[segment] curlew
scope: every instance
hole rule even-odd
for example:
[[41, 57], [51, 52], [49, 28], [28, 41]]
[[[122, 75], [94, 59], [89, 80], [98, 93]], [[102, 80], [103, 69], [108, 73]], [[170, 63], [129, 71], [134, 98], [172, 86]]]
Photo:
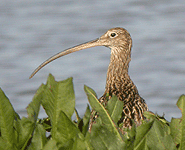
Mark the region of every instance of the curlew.
[[[44, 62], [31, 74], [30, 79], [43, 67], [52, 61], [60, 57], [80, 50], [89, 48], [97, 46], [105, 46], [110, 48], [111, 50], [110, 63], [108, 67], [106, 83], [105, 91], [103, 95], [99, 100], [102, 104], [106, 105], [107, 101], [107, 95], [109, 95], [109, 100], [115, 94], [118, 98], [118, 99], [124, 102], [123, 110], [122, 112], [122, 116], [118, 122], [118, 125], [122, 124], [120, 129], [128, 128], [132, 128], [132, 119], [138, 127], [141, 123], [144, 118], [143, 112], [148, 110], [147, 104], [146, 104], [144, 99], [139, 95], [137, 88], [133, 82], [128, 74], [129, 63], [131, 60], [131, 54], [132, 40], [130, 35], [126, 29], [117, 27], [118, 28], [113, 28], [109, 30], [99, 38], [89, 42], [82, 44], [76, 46], [63, 51], [58, 53], [50, 58]], [[91, 126], [95, 121], [95, 119], [98, 115], [92, 111], [90, 125], [89, 130], [91, 130]]]

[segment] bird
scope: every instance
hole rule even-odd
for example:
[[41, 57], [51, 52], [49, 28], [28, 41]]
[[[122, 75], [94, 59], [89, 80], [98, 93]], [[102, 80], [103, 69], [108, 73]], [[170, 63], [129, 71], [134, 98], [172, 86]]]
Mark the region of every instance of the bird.
[[[48, 59], [39, 66], [33, 72], [30, 77], [31, 78], [43, 67], [52, 61], [58, 58], [71, 53], [81, 50], [97, 46], [104, 46], [109, 48], [111, 52], [110, 61], [107, 72], [105, 91], [102, 97], [99, 98], [99, 102], [105, 106], [110, 98], [114, 95], [121, 101], [124, 103], [123, 109], [121, 117], [117, 123], [122, 133], [124, 133], [124, 129], [127, 128], [132, 129], [133, 123], [137, 126], [141, 125], [142, 122], [145, 118], [143, 114], [146, 111], [148, 111], [148, 107], [144, 99], [140, 95], [137, 88], [131, 79], [128, 73], [129, 65], [131, 58], [132, 39], [129, 33], [126, 29], [119, 27], [109, 29], [105, 34], [104, 34], [98, 38], [89, 42], [84, 43], [65, 50], [56, 54]], [[91, 131], [92, 126], [96, 121], [97, 116], [98, 118], [98, 113], [93, 110], [92, 109], [90, 122], [89, 127], [89, 131]], [[108, 99], [107, 97], [108, 94]]]

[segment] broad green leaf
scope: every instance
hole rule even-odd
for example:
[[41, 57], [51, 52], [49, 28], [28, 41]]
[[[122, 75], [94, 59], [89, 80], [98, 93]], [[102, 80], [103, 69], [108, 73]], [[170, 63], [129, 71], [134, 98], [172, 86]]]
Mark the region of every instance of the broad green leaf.
[[[144, 114], [146, 117], [150, 119], [150, 121], [143, 124], [137, 128], [136, 133], [137, 131], [136, 138], [134, 145], [135, 146], [134, 149], [167, 149], [171, 150], [176, 149], [176, 147], [171, 136], [170, 135], [170, 129], [168, 123], [164, 118], [154, 114], [151, 112], [145, 112]], [[147, 146], [146, 144], [147, 142]]]
[[59, 115], [59, 119], [57, 125], [57, 129], [55, 135], [55, 137], [54, 137], [57, 142], [61, 143], [60, 146], [61, 147], [67, 147], [72, 146], [75, 142], [74, 138], [75, 140], [78, 137], [83, 137], [83, 135], [79, 130], [77, 126], [73, 123], [63, 111], [61, 111]]
[[165, 132], [167, 131], [165, 131], [163, 126], [161, 125], [160, 121], [155, 120], [152, 127], [148, 133], [147, 138], [147, 145], [149, 149], [157, 149], [164, 150], [162, 149], [167, 150], [165, 149], [170, 150], [176, 150], [176, 146], [174, 142], [173, 141], [172, 137]]
[[44, 95], [43, 99], [42, 104], [46, 111], [46, 112], [52, 121], [55, 121], [53, 120], [54, 118], [56, 119], [59, 114], [60, 110], [64, 111], [67, 116], [70, 117], [71, 117], [74, 112], [75, 106], [75, 98], [74, 91], [73, 87], [72, 78], [68, 78], [67, 80], [61, 81], [58, 82], [54, 80], [54, 78], [50, 73], [47, 82], [47, 83], [43, 89], [45, 97]]
[[92, 97], [97, 99], [97, 95], [95, 91], [91, 88], [85, 85], [84, 86], [84, 91], [85, 91], [88, 98], [92, 96], [94, 96]]
[[96, 96], [94, 91], [90, 88], [86, 86], [84, 86], [84, 89], [88, 97], [89, 102], [93, 110], [97, 111], [99, 114], [103, 122], [108, 128], [116, 133], [117, 131], [118, 135], [119, 135], [119, 134], [116, 128], [116, 125], [112, 120], [106, 109], [104, 107], [98, 100]]
[[70, 119], [75, 109], [75, 100], [74, 91], [73, 87], [72, 78], [70, 78], [66, 80], [58, 82], [55, 81], [53, 76], [50, 74], [48, 78], [47, 83], [43, 88], [43, 97], [42, 104], [46, 112], [51, 120], [52, 128], [51, 133], [54, 138], [57, 129], [57, 125], [59, 120], [59, 115], [60, 111], [63, 111]]
[[85, 138], [85, 142], [87, 150], [94, 150], [93, 146], [92, 148], [91, 140], [91, 136], [90, 132], [87, 132]]
[[78, 150], [82, 150], [91, 149], [91, 145], [85, 139], [83, 135], [72, 121], [66, 116], [64, 112], [61, 111], [59, 120], [57, 128], [57, 134], [56, 132], [57, 137], [56, 137], [58, 142], [60, 143], [59, 145], [60, 149], [65, 149]]
[[181, 124], [180, 133], [181, 131], [180, 135], [181, 133], [181, 138], [180, 145], [179, 149], [184, 150], [185, 148], [185, 95], [184, 95], [180, 96], [180, 97], [177, 103], [178, 108], [180, 109], [182, 114]]
[[180, 110], [181, 110], [182, 115], [183, 116], [179, 119], [172, 118], [171, 122], [170, 126], [171, 124], [171, 134], [174, 139], [174, 141], [177, 145], [178, 143], [180, 147], [179, 148], [180, 150], [184, 150], [185, 148], [185, 95], [182, 95], [178, 100], [177, 105]]
[[50, 139], [46, 144], [43, 149], [44, 150], [58, 150], [57, 143], [54, 139]]
[[65, 113], [61, 111], [59, 115], [59, 116], [58, 120], [59, 119], [57, 124], [56, 137], [55, 137], [57, 141], [65, 145], [68, 141], [74, 138], [78, 132], [78, 129], [74, 123], [67, 117]]
[[170, 134], [170, 130], [169, 123], [162, 115], [162, 117], [158, 115], [153, 113], [154, 112], [146, 111], [145, 110], [144, 115], [145, 117], [151, 120], [151, 119], [158, 122], [162, 127], [165, 135], [166, 135]]
[[3, 138], [0, 136], [0, 150], [4, 150], [8, 148], [6, 147], [9, 147], [7, 143], [8, 142], [5, 142]]
[[120, 101], [115, 95], [108, 101], [107, 106], [108, 107], [106, 107], [109, 114], [114, 122], [117, 123], [120, 118], [121, 118], [121, 116], [123, 109], [123, 105], [124, 105], [122, 101]]
[[29, 118], [34, 122], [36, 122], [37, 121], [40, 108], [41, 102], [43, 98], [43, 91], [39, 90], [41, 89], [45, 86], [43, 85], [41, 85], [41, 86], [35, 95], [32, 101], [28, 106], [27, 108], [28, 118]]
[[50, 74], [48, 78], [46, 86], [48, 87], [48, 88], [52, 93], [55, 98], [55, 108], [59, 109], [56, 111], [58, 111], [62, 110], [69, 118], [73, 115], [75, 107], [75, 98], [72, 78], [69, 78], [65, 80], [57, 82], [55, 81], [53, 76]]
[[148, 145], [147, 147], [147, 142], [146, 138], [143, 138], [139, 144], [135, 146], [137, 147], [134, 147], [134, 150], [149, 150]]
[[181, 119], [176, 118], [172, 118], [171, 121], [170, 126], [171, 130], [171, 134], [176, 145], [180, 144], [181, 140], [181, 139], [182, 131], [181, 133], [182, 129], [181, 131], [182, 125], [181, 127], [182, 124]]
[[74, 141], [73, 146], [69, 149], [72, 150], [86, 150], [87, 148], [86, 149], [87, 144], [86, 146], [84, 136], [82, 139], [78, 134], [75, 138], [74, 136]]
[[145, 111], [144, 114], [145, 117], [150, 120], [152, 119], [156, 119], [156, 116], [153, 112], [149, 111]]
[[33, 149], [34, 150], [39, 150], [43, 149], [43, 148], [47, 141], [46, 134], [46, 132], [42, 125], [38, 124], [37, 124], [35, 129], [34, 132], [33, 137], [31, 142], [31, 146], [30, 144], [29, 148], [31, 150]]
[[135, 150], [140, 149], [144, 149], [145, 147], [147, 134], [149, 133], [151, 126], [152, 128], [153, 122], [154, 121], [149, 121], [151, 122], [148, 122], [144, 124], [140, 125], [142, 126], [137, 127], [136, 132], [136, 137], [134, 143], [134, 149], [137, 149]]
[[126, 128], [127, 132], [126, 130], [123, 137], [124, 138], [124, 142], [125, 140], [127, 145], [128, 150], [133, 150], [134, 148], [134, 144], [136, 133], [136, 126], [137, 125], [133, 124], [131, 129]]
[[18, 137], [17, 146], [20, 149], [24, 150], [25, 146], [26, 147], [29, 140], [32, 136], [33, 130], [34, 132], [35, 123], [31, 120], [27, 118], [24, 117], [20, 120], [15, 121], [15, 128], [17, 132]]
[[[93, 140], [93, 141], [102, 143], [100, 145], [104, 143], [105, 145], [105, 147], [110, 144], [110, 140], [106, 140], [106, 138], [103, 138], [103, 134], [106, 131], [108, 135], [104, 137], [108, 137], [111, 136], [113, 137], [111, 141], [113, 143], [117, 145], [121, 145], [121, 147], [123, 146], [124, 142], [120, 134], [116, 125], [112, 120], [110, 116], [104, 107], [98, 100], [94, 91], [90, 88], [86, 86], [84, 86], [85, 91], [88, 97], [89, 102], [93, 110], [97, 111], [98, 112], [100, 117], [101, 117], [103, 123], [103, 127], [101, 126], [96, 126], [96, 124], [92, 125], [94, 126], [94, 130], [92, 127], [92, 132], [91, 132]], [[98, 136], [100, 138], [94, 138]], [[102, 133], [102, 134], [98, 134], [98, 133]]]
[[110, 132], [110, 130], [105, 127], [107, 126], [96, 126], [96, 124], [95, 124], [92, 129], [91, 132], [90, 137], [91, 135], [91, 140], [90, 138], [91, 143], [95, 150], [96, 149], [107, 150], [107, 149], [111, 150], [115, 150], [126, 149], [126, 145], [125, 142], [127, 141], [124, 142], [117, 138], [118, 137], [114, 134], [116, 133]]
[[14, 147], [14, 142], [15, 138], [13, 126], [14, 122], [15, 114], [14, 110], [10, 102], [9, 101], [9, 100], [1, 89], [0, 87], [0, 121], [1, 119], [0, 124], [0, 128], [1, 136], [4, 141], [5, 142], [7, 147], [4, 149], [13, 149]]
[[42, 89], [44, 85], [41, 85], [41, 86], [35, 95], [31, 103], [28, 105], [27, 110], [28, 114], [28, 118], [23, 117], [21, 120], [19, 120], [15, 121], [15, 126], [17, 133], [18, 137], [18, 141], [17, 146], [20, 148], [25, 149], [23, 148], [27, 146], [27, 143], [32, 136], [32, 134], [34, 130], [36, 122], [37, 121], [40, 108], [41, 101], [43, 97], [43, 93], [41, 89]]

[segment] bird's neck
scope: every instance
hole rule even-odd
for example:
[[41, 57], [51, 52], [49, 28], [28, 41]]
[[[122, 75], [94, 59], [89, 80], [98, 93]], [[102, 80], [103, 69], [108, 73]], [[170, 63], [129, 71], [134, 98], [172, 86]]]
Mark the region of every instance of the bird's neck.
[[127, 90], [133, 89], [135, 94], [136, 93], [138, 92], [136, 87], [130, 78], [128, 74], [129, 63], [131, 59], [130, 50], [126, 51], [126, 50], [119, 49], [117, 50], [113, 49], [115, 50], [111, 50], [111, 57], [110, 62], [107, 73], [106, 87], [105, 92], [104, 94], [109, 93], [109, 94], [113, 94], [118, 96], [117, 94], [123, 93], [129, 91]]
[[[130, 50], [126, 51], [123, 47], [119, 47], [117, 48], [115, 47], [111, 49], [111, 56], [109, 65], [107, 73], [107, 84], [111, 84], [108, 82], [110, 81], [114, 82], [119, 81], [118, 79], [123, 77], [125, 77], [123, 78], [128, 77], [128, 73], [129, 63], [131, 59], [131, 57]], [[123, 80], [120, 81], [124, 82]]]

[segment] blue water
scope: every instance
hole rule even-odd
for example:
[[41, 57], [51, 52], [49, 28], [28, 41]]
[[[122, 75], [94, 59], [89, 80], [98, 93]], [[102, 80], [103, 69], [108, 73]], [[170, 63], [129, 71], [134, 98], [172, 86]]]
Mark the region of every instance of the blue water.
[[[162, 116], [164, 112], [168, 121], [172, 117], [181, 117], [180, 111], [175, 105], [180, 95], [185, 93], [185, 4], [183, 0], [169, 0], [155, 1], [139, 0], [141, 1], [132, 0], [118, 1], [120, 0], [110, 1], [99, 1], [65, 0], [67, 1], [56, 0], [52, 1], [48, 0], [27, 1], [21, 0], [0, 0], [0, 86], [9, 98], [15, 109], [22, 117], [26, 115], [26, 108], [40, 84], [45, 82], [49, 73], [53, 74], [57, 80], [62, 80], [72, 76], [73, 77], [76, 97], [76, 108], [82, 116], [88, 102], [83, 89], [84, 84], [93, 88], [97, 93], [99, 97], [103, 94], [105, 86], [107, 68], [109, 63], [110, 54], [110, 50], [104, 47], [97, 47], [71, 54], [55, 61], [44, 68], [36, 74], [33, 79], [28, 79], [34, 69], [49, 57], [65, 49], [94, 39], [105, 33], [109, 28], [118, 27], [124, 27], [129, 31], [133, 39], [132, 58], [129, 72], [132, 79], [138, 88], [140, 94], [146, 101], [151, 111], [156, 112]], [[41, 110], [41, 117], [45, 116], [44, 110]]]

